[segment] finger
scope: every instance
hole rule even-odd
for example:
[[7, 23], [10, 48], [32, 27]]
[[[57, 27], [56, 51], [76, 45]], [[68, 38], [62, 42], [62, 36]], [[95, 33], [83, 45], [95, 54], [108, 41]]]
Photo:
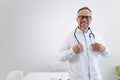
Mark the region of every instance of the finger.
[[95, 48], [92, 50], [97, 52], [100, 51], [96, 48]]
[[94, 47], [98, 46], [98, 44], [92, 44], [93, 48]]
[[78, 45], [79, 48], [84, 46], [81, 44]]
[[93, 45], [92, 48], [95, 48], [93, 49], [99, 48], [97, 46]]
[[96, 42], [92, 45], [99, 45], [101, 44]]

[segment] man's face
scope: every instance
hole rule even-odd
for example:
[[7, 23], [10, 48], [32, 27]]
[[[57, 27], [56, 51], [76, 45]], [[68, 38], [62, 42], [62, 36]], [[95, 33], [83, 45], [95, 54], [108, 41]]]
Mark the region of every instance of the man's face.
[[82, 10], [78, 13], [78, 14], [76, 19], [78, 23], [80, 29], [84, 30], [85, 31], [88, 27], [91, 22], [92, 18], [91, 17], [91, 13], [86, 9]]

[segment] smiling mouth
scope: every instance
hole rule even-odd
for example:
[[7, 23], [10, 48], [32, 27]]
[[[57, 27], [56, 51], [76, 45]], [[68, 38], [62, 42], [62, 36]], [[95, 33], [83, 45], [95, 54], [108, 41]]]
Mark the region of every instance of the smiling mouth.
[[86, 23], [82, 23], [83, 24], [80, 24], [84, 26], [88, 24]]

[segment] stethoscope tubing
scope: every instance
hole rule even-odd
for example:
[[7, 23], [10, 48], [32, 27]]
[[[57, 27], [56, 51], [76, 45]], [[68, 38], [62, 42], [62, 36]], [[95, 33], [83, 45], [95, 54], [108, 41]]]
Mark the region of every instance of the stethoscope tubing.
[[[88, 31], [89, 29], [91, 33], [90, 32], [89, 37], [91, 41], [91, 43], [93, 43], [92, 40], [93, 37], [95, 40], [95, 36], [90, 28], [91, 27], [88, 27]], [[78, 43], [79, 45], [80, 43], [80, 42], [77, 37], [76, 34], [76, 32], [78, 28], [77, 26], [74, 32], [74, 36], [76, 40]]]

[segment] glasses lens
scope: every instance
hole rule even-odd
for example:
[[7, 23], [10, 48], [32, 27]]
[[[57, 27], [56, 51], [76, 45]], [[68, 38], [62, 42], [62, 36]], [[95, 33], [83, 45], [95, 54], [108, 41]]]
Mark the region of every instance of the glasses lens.
[[85, 19], [83, 18], [87, 19], [91, 18], [91, 16], [78, 16], [79, 19]]

